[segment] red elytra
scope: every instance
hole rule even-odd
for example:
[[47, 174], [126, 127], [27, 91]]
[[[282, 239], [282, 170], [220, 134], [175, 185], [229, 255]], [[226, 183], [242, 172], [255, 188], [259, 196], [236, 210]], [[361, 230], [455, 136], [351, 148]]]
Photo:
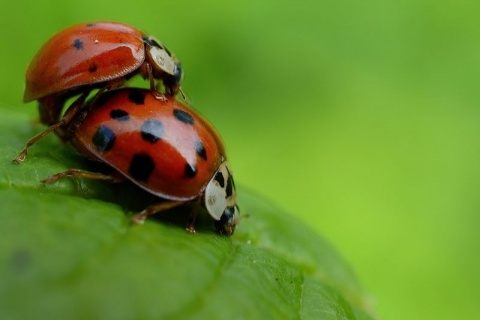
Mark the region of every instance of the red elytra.
[[160, 100], [149, 90], [134, 88], [124, 88], [104, 93], [99, 98], [88, 103], [67, 126], [64, 131], [71, 134], [66, 138], [81, 153], [93, 160], [103, 162], [117, 170], [109, 175], [72, 169], [49, 176], [42, 182], [50, 183], [65, 177], [75, 177], [113, 181], [119, 182], [128, 179], [150, 193], [163, 198], [161, 202], [147, 207], [132, 218], [135, 223], [142, 223], [150, 215], [195, 201], [197, 205], [188, 220], [186, 228], [188, 232], [195, 232], [194, 221], [198, 211], [198, 204], [202, 205], [213, 219], [215, 228], [219, 234], [232, 235], [239, 222], [239, 209], [236, 203], [236, 191], [231, 168], [226, 158], [223, 144], [217, 132], [208, 122], [185, 104], [173, 98]]
[[113, 22], [97, 22], [75, 25], [65, 29], [56, 34], [43, 45], [32, 60], [26, 72], [26, 85], [24, 96], [24, 102], [39, 100], [40, 117], [43, 124], [51, 125], [58, 121], [65, 101], [69, 98], [86, 90], [91, 90], [95, 88], [106, 88], [110, 89], [122, 86], [125, 80], [138, 73], [150, 78], [152, 87], [154, 78], [163, 80], [167, 95], [175, 95], [180, 89], [183, 73], [180, 64], [174, 55], [159, 42], [133, 27], [125, 24]]
[[168, 200], [188, 200], [196, 198], [201, 195], [219, 167], [226, 159], [224, 146], [217, 132], [207, 121], [184, 103], [175, 99], [159, 100], [148, 90], [125, 88], [104, 93], [88, 113], [80, 114], [80, 120], [71, 122], [74, 127], [74, 134], [71, 142], [76, 149], [90, 158], [107, 163], [136, 184], [156, 195]]
[[141, 33], [134, 28], [126, 25], [114, 23], [97, 23], [77, 25], [65, 29], [55, 35], [44, 44], [32, 60], [26, 72], [26, 85], [24, 96], [24, 102], [35, 100], [59, 92], [84, 85], [107, 81], [127, 75], [140, 67], [144, 60], [144, 46]]

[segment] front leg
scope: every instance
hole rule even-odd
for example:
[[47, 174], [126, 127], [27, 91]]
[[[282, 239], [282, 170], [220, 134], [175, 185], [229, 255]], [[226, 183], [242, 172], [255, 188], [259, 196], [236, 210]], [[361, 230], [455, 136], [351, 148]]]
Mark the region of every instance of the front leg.
[[150, 63], [146, 62], [142, 65], [141, 70], [142, 75], [143, 74], [144, 78], [148, 78], [150, 86], [150, 90], [151, 92], [155, 97], [157, 99], [163, 102], [165, 102], [168, 100], [166, 96], [162, 93], [159, 91], [158, 84], [158, 82], [156, 86], [154, 78], [152, 67]]
[[82, 178], [88, 179], [108, 181], [108, 182], [117, 183], [122, 182], [126, 180], [123, 176], [118, 173], [113, 173], [109, 175], [95, 172], [91, 172], [77, 169], [70, 169], [50, 176], [40, 181], [43, 183], [52, 183], [56, 181], [65, 177]]
[[[56, 123], [52, 125], [42, 132], [36, 135], [27, 141], [25, 146], [23, 150], [13, 160], [14, 163], [19, 163], [25, 160], [29, 148], [37, 142], [46, 136], [51, 132], [59, 130], [63, 132], [64, 128], [70, 123], [81, 110], [86, 99], [88, 97], [89, 91], [85, 91], [80, 97], [76, 99], [68, 109], [63, 117]], [[62, 134], [59, 135], [62, 136]]]
[[153, 215], [160, 212], [182, 205], [186, 204], [186, 202], [184, 201], [167, 201], [149, 206], [139, 213], [135, 215], [132, 219], [132, 222], [138, 224], [143, 224], [145, 220], [148, 216]]

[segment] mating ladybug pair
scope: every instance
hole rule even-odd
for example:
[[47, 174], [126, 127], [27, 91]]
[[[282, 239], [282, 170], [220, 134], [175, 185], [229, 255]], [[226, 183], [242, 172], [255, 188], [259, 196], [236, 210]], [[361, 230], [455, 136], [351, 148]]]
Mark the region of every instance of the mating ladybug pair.
[[[44, 44], [27, 69], [24, 101], [38, 100], [41, 123], [49, 126], [46, 130], [29, 140], [20, 154], [13, 160], [17, 163], [25, 159], [29, 147], [51, 132], [55, 132], [62, 140], [68, 142], [78, 151], [90, 159], [106, 163], [115, 169], [114, 173], [109, 175], [72, 169], [47, 177], [43, 182], [52, 182], [67, 176], [115, 181], [130, 180], [140, 187], [165, 201], [150, 206], [133, 217], [134, 222], [142, 223], [147, 216], [181, 205], [193, 202], [201, 203], [213, 219], [216, 230], [221, 234], [232, 235], [239, 220], [239, 210], [236, 204], [236, 192], [232, 174], [220, 136], [208, 122], [183, 102], [174, 98], [180, 92], [183, 73], [180, 63], [174, 55], [157, 40], [127, 25], [109, 22], [100, 22], [74, 26], [61, 31]], [[149, 80], [150, 89], [121, 88], [127, 80], [138, 73]], [[187, 223], [187, 230], [193, 232], [197, 205]], [[62, 111], [67, 100], [78, 96], [62, 115]], [[159, 91], [160, 81], [165, 88], [164, 94]], [[96, 93], [87, 101], [88, 96], [96, 89]]]

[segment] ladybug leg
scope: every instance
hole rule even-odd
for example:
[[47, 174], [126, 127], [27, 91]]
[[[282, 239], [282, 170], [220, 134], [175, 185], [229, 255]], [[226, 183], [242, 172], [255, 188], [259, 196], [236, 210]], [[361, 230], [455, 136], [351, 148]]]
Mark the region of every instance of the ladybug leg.
[[81, 109], [90, 91], [86, 91], [76, 100], [72, 104], [67, 110], [65, 114], [61, 120], [47, 128], [47, 129], [28, 140], [23, 150], [13, 160], [14, 163], [19, 163], [25, 160], [29, 148], [34, 144], [40, 140], [53, 131], [57, 131], [62, 139], [63, 140], [68, 140], [63, 130], [66, 125], [70, 123], [75, 116]]
[[196, 217], [197, 217], [200, 204], [200, 196], [195, 203], [194, 207], [187, 220], [186, 231], [190, 233], [195, 233], [195, 230], [194, 225]]
[[110, 81], [104, 86], [99, 88], [99, 89], [95, 94], [93, 97], [89, 102], [87, 107], [88, 111], [90, 111], [94, 105], [95, 105], [102, 94], [106, 91], [108, 91], [120, 88], [125, 84], [126, 80], [123, 78], [118, 78], [120, 79], [115, 79]]
[[100, 97], [105, 91], [110, 90], [113, 88], [117, 88], [115, 84], [112, 85], [108, 85], [101, 88], [100, 88], [90, 101], [88, 103], [87, 109], [89, 112], [96, 103]]
[[113, 183], [117, 183], [125, 181], [125, 179], [122, 175], [118, 174], [113, 174], [109, 175], [95, 172], [91, 172], [77, 169], [71, 169], [52, 175], [40, 181], [43, 183], [52, 183], [56, 181], [65, 177], [81, 178], [108, 181]]
[[178, 206], [183, 205], [187, 202], [184, 201], [165, 201], [167, 202], [163, 202], [156, 204], [152, 205], [148, 207], [139, 213], [134, 216], [133, 215], [132, 222], [138, 224], [143, 224], [146, 218], [149, 216]]
[[149, 80], [150, 85], [150, 89], [153, 93], [153, 91], [157, 91], [157, 89], [155, 85], [153, 75], [153, 71], [151, 66], [150, 63], [147, 62], [146, 65], [146, 70]]
[[67, 98], [63, 96], [57, 95], [50, 95], [43, 98], [38, 99], [38, 107], [40, 119], [40, 122], [44, 124], [49, 126], [58, 122], [64, 106], [65, 101]]
[[145, 63], [146, 76], [148, 77], [150, 85], [150, 89], [155, 98], [164, 102], [168, 100], [167, 99], [166, 96], [159, 91], [155, 84], [152, 67], [150, 63], [146, 62]]

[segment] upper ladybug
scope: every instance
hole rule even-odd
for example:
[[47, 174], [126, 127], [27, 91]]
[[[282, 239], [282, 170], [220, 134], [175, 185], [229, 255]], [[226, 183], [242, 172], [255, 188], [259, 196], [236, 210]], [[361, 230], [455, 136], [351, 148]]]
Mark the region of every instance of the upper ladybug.
[[75, 25], [65, 29], [56, 34], [43, 45], [32, 60], [26, 71], [26, 85], [24, 95], [24, 102], [39, 100], [39, 106], [41, 122], [48, 125], [58, 122], [65, 101], [75, 95], [97, 88], [111, 89], [121, 87], [127, 79], [137, 74], [141, 74], [145, 78], [149, 78], [151, 90], [155, 90], [154, 79], [161, 80], [165, 87], [165, 94], [171, 96], [176, 95], [180, 90], [183, 74], [180, 62], [167, 48], [154, 38], [145, 34], [133, 27], [125, 24], [113, 22], [96, 22]]

